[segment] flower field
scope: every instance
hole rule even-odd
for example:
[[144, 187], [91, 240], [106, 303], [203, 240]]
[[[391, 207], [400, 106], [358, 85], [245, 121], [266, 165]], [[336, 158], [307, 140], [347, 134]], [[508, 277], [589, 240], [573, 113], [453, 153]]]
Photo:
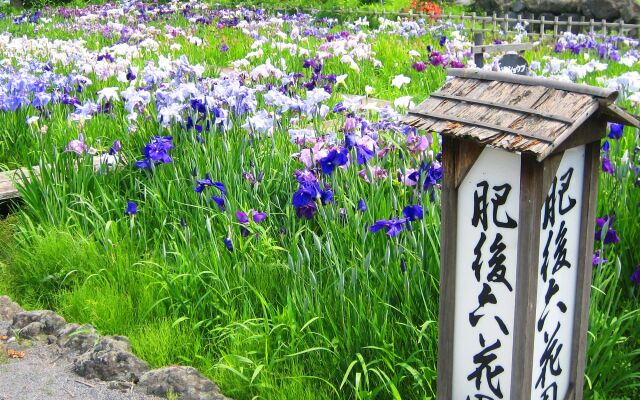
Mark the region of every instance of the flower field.
[[[232, 398], [296, 399], [425, 399], [435, 397], [438, 321], [441, 148], [438, 133], [411, 130], [400, 122], [407, 111], [445, 83], [446, 69], [472, 66], [471, 33], [463, 27], [432, 19], [350, 18], [325, 12], [281, 14], [258, 9], [216, 9], [206, 1], [120, 4], [2, 14], [0, 40], [0, 171], [38, 165], [41, 170], [20, 188], [22, 201], [0, 225], [0, 290], [33, 307], [53, 308], [70, 320], [92, 323], [103, 332], [129, 335], [136, 353], [153, 365], [184, 364], [197, 366]], [[640, 251], [640, 191], [638, 130], [612, 124], [603, 141], [585, 394], [591, 398], [640, 398]], [[524, 54], [535, 75], [620, 89], [619, 106], [640, 114], [640, 41], [623, 37], [567, 34], [557, 40], [545, 41]], [[513, 37], [494, 38], [504, 42], [529, 41], [526, 25]], [[485, 69], [497, 68], [497, 59], [487, 55]]]

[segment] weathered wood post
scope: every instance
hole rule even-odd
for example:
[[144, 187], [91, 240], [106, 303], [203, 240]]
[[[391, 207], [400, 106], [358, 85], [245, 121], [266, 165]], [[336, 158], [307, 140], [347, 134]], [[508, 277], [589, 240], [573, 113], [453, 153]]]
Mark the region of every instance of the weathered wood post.
[[444, 179], [442, 195], [439, 346], [438, 365], [438, 399], [582, 399], [585, 362], [599, 162], [600, 138], [606, 134], [607, 120], [640, 127], [640, 122], [613, 104], [619, 93], [612, 90], [511, 74], [462, 69], [448, 71], [453, 78], [410, 113], [404, 122], [414, 127], [442, 134]]
[[[484, 64], [484, 53], [483, 51], [475, 52], [474, 50], [474, 62], [477, 68], [482, 68]], [[484, 32], [478, 32], [474, 34], [474, 45], [477, 46], [482, 46], [484, 43]]]

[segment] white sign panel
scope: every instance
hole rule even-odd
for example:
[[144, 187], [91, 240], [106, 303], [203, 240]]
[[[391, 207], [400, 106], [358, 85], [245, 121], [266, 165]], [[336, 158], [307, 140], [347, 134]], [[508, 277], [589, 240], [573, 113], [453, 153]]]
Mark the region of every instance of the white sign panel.
[[564, 399], [570, 384], [570, 358], [572, 350], [573, 331], [579, 250], [580, 216], [583, 205], [582, 198], [585, 150], [585, 146], [579, 146], [565, 152], [542, 209], [537, 291], [533, 376], [532, 377], [532, 399], [550, 400]]
[[517, 258], [521, 155], [486, 146], [458, 189], [455, 312], [452, 399], [510, 399]]

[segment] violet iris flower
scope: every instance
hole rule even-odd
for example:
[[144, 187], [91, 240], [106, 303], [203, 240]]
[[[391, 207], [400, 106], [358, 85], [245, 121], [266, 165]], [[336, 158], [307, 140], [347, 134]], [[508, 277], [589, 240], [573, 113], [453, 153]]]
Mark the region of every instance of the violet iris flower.
[[172, 140], [173, 140], [172, 136], [155, 136], [143, 149], [142, 151], [145, 158], [136, 162], [135, 165], [139, 168], [146, 168], [150, 169], [153, 165], [164, 163], [171, 163], [172, 159], [168, 152], [170, 150], [174, 147]]
[[365, 200], [361, 198], [358, 202], [357, 206], [357, 210], [361, 212], [363, 212], [367, 211], [367, 206]]
[[403, 216], [409, 221], [412, 221], [418, 219], [422, 220], [424, 215], [423, 208], [419, 205], [411, 205], [405, 207], [402, 212]]
[[137, 205], [136, 203], [132, 201], [128, 201], [127, 206], [125, 212], [126, 215], [133, 215], [137, 214]]
[[338, 167], [347, 164], [348, 160], [348, 150], [343, 148], [339, 150], [334, 149], [329, 152], [326, 157], [323, 158], [319, 161], [322, 168], [323, 173], [327, 175], [331, 175], [337, 166]]
[[601, 250], [596, 250], [593, 255], [592, 262], [593, 266], [596, 266], [601, 264], [605, 264], [607, 261], [603, 256], [601, 252]]
[[616, 123], [612, 123], [610, 124], [609, 125], [610, 131], [608, 135], [609, 138], [614, 139], [618, 139], [622, 138], [624, 126], [621, 124]]
[[197, 180], [197, 185], [194, 190], [197, 193], [202, 193], [206, 187], [214, 187], [221, 191], [224, 196], [226, 196], [227, 192], [226, 188], [224, 184], [220, 182], [214, 182], [211, 177], [209, 173], [206, 173], [204, 179]]
[[122, 146], [120, 140], [115, 140], [109, 151], [109, 155], [114, 155], [118, 153], [122, 148]]
[[233, 252], [233, 244], [230, 239], [230, 238], [226, 237], [223, 241], [225, 245], [230, 252]]
[[317, 181], [311, 179], [309, 175], [298, 174], [297, 178], [300, 183], [298, 190], [294, 194], [292, 198], [292, 205], [296, 208], [296, 212], [299, 217], [304, 217], [310, 220], [318, 209], [316, 203], [319, 199], [323, 206], [334, 201], [333, 193], [329, 187], [325, 185], [325, 190], [322, 189]]
[[[619, 243], [620, 239], [617, 233], [613, 228], [613, 224], [615, 220], [615, 216], [609, 216], [607, 215], [602, 218], [597, 218], [596, 222], [599, 228], [595, 233], [595, 241], [601, 241], [605, 244], [612, 244]], [[604, 229], [605, 225], [607, 225], [607, 231], [603, 234], [602, 230]]]
[[632, 282], [639, 286], [640, 286], [640, 266], [639, 264], [636, 268], [636, 269], [632, 274], [630, 278]]
[[247, 214], [242, 211], [238, 210], [240, 211], [236, 211], [236, 218], [240, 224], [248, 224], [249, 220]]
[[396, 237], [401, 233], [405, 226], [407, 222], [407, 218], [398, 219], [394, 218], [390, 220], [379, 220], [374, 223], [370, 228], [370, 232], [374, 233], [380, 230], [384, 229], [387, 235], [391, 237]]
[[217, 204], [217, 205], [221, 211], [225, 211], [226, 210], [224, 197], [216, 196], [215, 195], [210, 198]]
[[611, 162], [609, 158], [605, 155], [603, 155], [602, 160], [602, 171], [611, 175], [614, 175], [615, 171], [614, 167]]
[[417, 72], [421, 72], [425, 70], [427, 67], [427, 65], [423, 62], [419, 61], [412, 63], [412, 68]]

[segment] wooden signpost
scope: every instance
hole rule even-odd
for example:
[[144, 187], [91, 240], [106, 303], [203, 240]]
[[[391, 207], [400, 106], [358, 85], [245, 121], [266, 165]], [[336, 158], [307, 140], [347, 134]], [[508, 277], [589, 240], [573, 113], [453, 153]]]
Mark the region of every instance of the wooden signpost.
[[[511, 52], [523, 52], [532, 49], [538, 42], [531, 42], [508, 44], [502, 44], [484, 45], [484, 36], [482, 32], [474, 33], [474, 46], [472, 46], [471, 51], [474, 56], [474, 62], [477, 68], [482, 68], [484, 65], [484, 53]], [[502, 71], [507, 71], [521, 75], [527, 75], [529, 71], [529, 67], [527, 62], [521, 55], [510, 53], [503, 55], [499, 61], [499, 66]]]
[[584, 375], [600, 145], [600, 138], [605, 135], [608, 121], [640, 127], [639, 121], [613, 104], [618, 94], [612, 90], [504, 73], [474, 70], [448, 70], [453, 79], [410, 113], [405, 122], [415, 127], [441, 133], [443, 137], [443, 169], [440, 310], [438, 372], [438, 398], [478, 400], [501, 399], [581, 399]]

